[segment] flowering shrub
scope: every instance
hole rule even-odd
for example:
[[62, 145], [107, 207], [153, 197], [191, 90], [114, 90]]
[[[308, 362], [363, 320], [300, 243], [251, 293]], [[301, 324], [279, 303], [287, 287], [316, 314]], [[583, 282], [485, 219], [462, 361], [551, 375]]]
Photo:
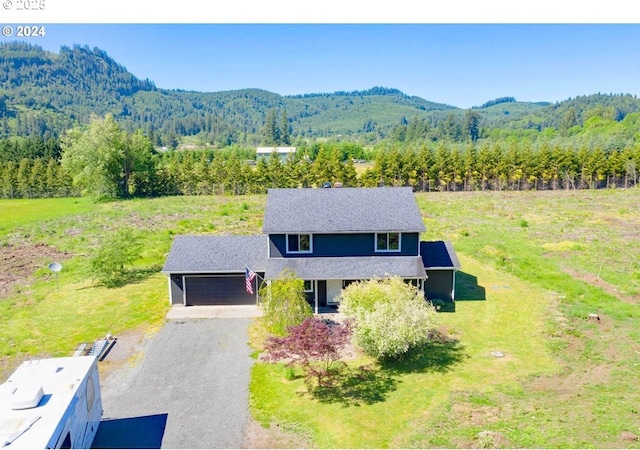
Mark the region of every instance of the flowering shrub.
[[340, 311], [354, 320], [353, 341], [369, 355], [379, 358], [398, 358], [411, 349], [427, 343], [429, 339], [430, 331], [435, 327], [437, 315], [434, 307], [425, 300], [422, 291], [396, 277], [354, 283], [345, 288], [341, 295]]

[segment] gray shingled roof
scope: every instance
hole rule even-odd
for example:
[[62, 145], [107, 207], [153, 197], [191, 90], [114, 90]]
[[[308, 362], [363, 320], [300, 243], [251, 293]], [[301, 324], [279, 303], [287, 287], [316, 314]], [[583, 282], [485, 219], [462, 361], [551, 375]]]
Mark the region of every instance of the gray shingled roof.
[[266, 204], [263, 226], [263, 233], [325, 233], [405, 231], [410, 232], [423, 232], [425, 227], [411, 187], [384, 187], [382, 188], [329, 188], [269, 189]]
[[286, 268], [294, 269], [297, 277], [304, 279], [364, 279], [388, 276], [398, 276], [408, 278], [427, 278], [420, 256], [403, 257], [399, 256], [390, 256], [386, 257], [376, 256], [369, 257], [322, 257], [300, 258], [273, 258], [267, 261], [266, 266], [265, 278], [275, 278]]
[[177, 236], [174, 240], [172, 247], [161, 272], [168, 273], [208, 273], [213, 272], [226, 273], [244, 271], [246, 266], [255, 271], [264, 272], [267, 257], [268, 239], [267, 235], [247, 236], [236, 236], [205, 235], [201, 236]]
[[420, 241], [420, 252], [425, 268], [430, 269], [445, 268], [450, 269], [452, 268], [459, 269], [461, 266], [456, 253], [450, 241]]

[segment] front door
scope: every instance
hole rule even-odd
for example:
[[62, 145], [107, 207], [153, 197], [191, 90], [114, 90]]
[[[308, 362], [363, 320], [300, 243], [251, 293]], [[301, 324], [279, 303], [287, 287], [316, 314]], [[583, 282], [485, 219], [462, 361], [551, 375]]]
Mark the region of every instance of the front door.
[[339, 301], [337, 298], [341, 292], [342, 288], [342, 280], [327, 280], [327, 286], [326, 284], [327, 294], [327, 303], [332, 304], [338, 303]]

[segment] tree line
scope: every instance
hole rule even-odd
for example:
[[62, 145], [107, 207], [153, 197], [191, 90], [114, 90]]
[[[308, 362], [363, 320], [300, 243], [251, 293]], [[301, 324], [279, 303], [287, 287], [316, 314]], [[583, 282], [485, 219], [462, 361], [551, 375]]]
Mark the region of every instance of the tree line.
[[485, 142], [481, 144], [470, 143], [465, 145], [440, 143], [433, 145], [425, 145], [413, 150], [397, 147], [378, 152], [374, 166], [363, 173], [359, 179], [361, 186], [410, 186], [422, 191], [501, 190], [591, 189], [609, 187], [631, 187], [639, 183], [640, 145], [635, 144], [619, 149], [606, 149], [602, 146], [552, 144], [547, 142], [534, 144], [528, 141], [515, 141], [509, 143]]
[[[327, 183], [342, 183], [344, 187], [409, 186], [422, 191], [579, 189], [636, 186], [639, 180], [640, 144], [631, 141], [624, 145], [607, 145], [592, 141], [535, 141], [525, 140], [468, 142], [464, 144], [449, 142], [394, 143], [367, 150], [354, 142], [320, 142], [301, 146], [296, 153], [284, 160], [274, 153], [268, 158], [256, 158], [255, 148], [232, 146], [221, 149], [158, 152], [153, 146], [150, 137], [139, 130], [132, 133], [123, 130], [111, 115], [94, 117], [90, 125], [68, 130], [60, 140], [25, 139], [0, 141], [0, 195], [4, 198], [34, 198], [84, 195], [104, 199], [182, 195], [230, 194], [234, 195], [266, 193], [267, 188], [319, 187]], [[357, 170], [355, 160], [371, 160]]]

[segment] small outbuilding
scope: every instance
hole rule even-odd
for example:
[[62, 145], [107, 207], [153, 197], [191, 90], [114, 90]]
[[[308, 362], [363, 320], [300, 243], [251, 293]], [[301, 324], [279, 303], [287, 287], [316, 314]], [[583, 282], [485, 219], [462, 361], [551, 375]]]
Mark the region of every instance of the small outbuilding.
[[420, 252], [427, 276], [424, 285], [425, 296], [430, 300], [439, 299], [445, 301], [450, 302], [455, 300], [455, 279], [456, 271], [460, 269], [461, 265], [455, 252], [452, 243], [448, 241], [422, 241], [420, 244]]

